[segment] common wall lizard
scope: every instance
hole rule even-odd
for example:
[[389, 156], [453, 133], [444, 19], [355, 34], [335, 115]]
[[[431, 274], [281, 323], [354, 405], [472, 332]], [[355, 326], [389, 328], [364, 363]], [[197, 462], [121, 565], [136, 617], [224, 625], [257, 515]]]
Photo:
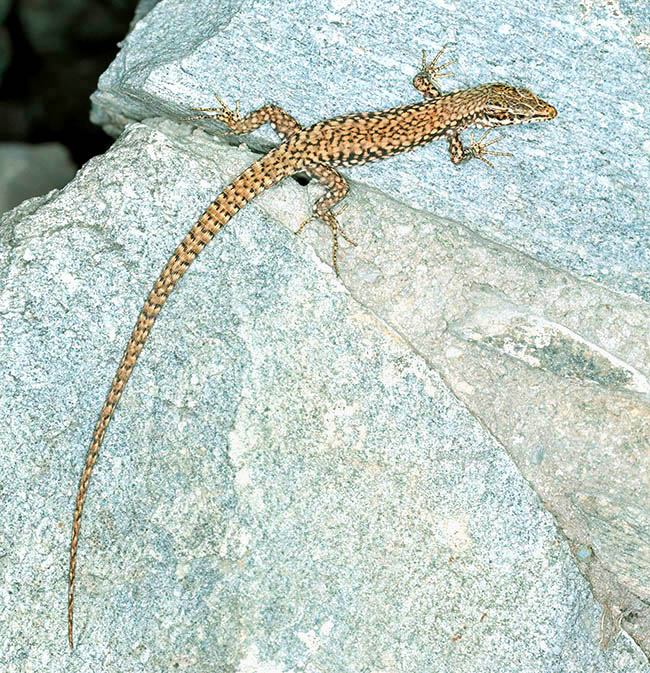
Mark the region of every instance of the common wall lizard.
[[228, 221], [253, 198], [285, 178], [304, 171], [326, 187], [328, 191], [315, 202], [312, 216], [300, 224], [299, 233], [311, 219], [319, 218], [330, 227], [333, 239], [332, 259], [335, 272], [339, 273], [337, 252], [340, 236], [353, 243], [340, 229], [333, 207], [348, 194], [348, 183], [335, 167], [350, 167], [376, 161], [417, 148], [441, 137], [447, 140], [451, 161], [456, 164], [476, 157], [491, 166], [485, 155], [510, 155], [486, 149], [502, 137], [483, 143], [488, 131], [465, 148], [458, 132], [468, 127], [489, 128], [553, 119], [557, 113], [556, 109], [526, 89], [495, 83], [442, 94], [437, 80], [450, 74], [440, 74], [452, 61], [436, 66], [444, 46], [429, 65], [423, 52], [422, 67], [412, 82], [426, 100], [383, 111], [350, 114], [324, 120], [305, 128], [280, 108], [269, 104], [241, 118], [238, 104], [233, 112], [218, 98], [221, 108], [192, 108], [204, 113], [187, 119], [212, 118], [224, 123], [232, 134], [245, 134], [268, 122], [283, 142], [256, 161], [227, 186], [207, 208], [173, 253], [148, 296], [139, 315], [96, 424], [80, 481], [74, 514], [70, 552], [68, 596], [68, 642], [73, 648], [73, 612], [77, 550], [83, 507], [93, 469], [108, 425], [147, 338], [161, 309], [174, 287], [196, 257]]

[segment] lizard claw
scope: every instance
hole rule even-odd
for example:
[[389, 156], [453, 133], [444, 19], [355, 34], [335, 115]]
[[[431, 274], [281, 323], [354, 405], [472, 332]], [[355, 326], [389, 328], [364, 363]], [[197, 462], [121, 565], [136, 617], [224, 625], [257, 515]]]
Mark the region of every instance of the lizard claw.
[[307, 224], [315, 219], [321, 219], [329, 226], [332, 233], [333, 240], [332, 245], [332, 260], [334, 269], [337, 276], [340, 276], [339, 271], [337, 258], [338, 252], [338, 239], [339, 235], [347, 242], [355, 247], [358, 244], [348, 237], [341, 228], [336, 218], [347, 208], [347, 204], [334, 213], [330, 210], [326, 211], [323, 215], [313, 214], [302, 222], [295, 234], [300, 235]]
[[441, 71], [458, 60], [454, 59], [436, 67], [436, 64], [439, 58], [447, 48], [448, 44], [445, 44], [439, 51], [431, 62], [427, 66], [426, 51], [422, 49], [422, 65], [420, 74], [428, 78], [431, 83], [436, 84], [437, 80], [443, 77], [450, 77], [455, 75], [452, 73], [441, 74]]
[[478, 158], [492, 168], [495, 166], [487, 159], [485, 157], [486, 154], [497, 156], [512, 156], [511, 153], [496, 152], [487, 150], [486, 148], [491, 145], [502, 140], [505, 136], [500, 136], [486, 143], [481, 142], [486, 138], [490, 131], [488, 128], [478, 140], [474, 140], [474, 134], [472, 131], [472, 139], [470, 144], [466, 151], [467, 158]]
[[[221, 107], [217, 108], [211, 107], [192, 107], [191, 110], [200, 112], [215, 113], [213, 114], [202, 114], [191, 117], [185, 117], [180, 119], [186, 120], [209, 119], [214, 119], [223, 123], [230, 129], [230, 132], [237, 133], [236, 129], [242, 120], [239, 109], [239, 99], [236, 102], [234, 111], [229, 108], [227, 104], [222, 101], [215, 92], [215, 96]], [[217, 135], [229, 135], [228, 131]]]

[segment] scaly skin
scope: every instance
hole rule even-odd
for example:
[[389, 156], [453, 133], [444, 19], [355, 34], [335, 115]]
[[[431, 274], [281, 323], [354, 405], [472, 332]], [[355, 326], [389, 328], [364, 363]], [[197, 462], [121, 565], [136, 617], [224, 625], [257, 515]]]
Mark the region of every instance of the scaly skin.
[[422, 68], [412, 82], [426, 100], [383, 111], [352, 114], [326, 119], [306, 128], [275, 105], [267, 105], [241, 119], [238, 104], [233, 112], [223, 102], [221, 108], [194, 108], [214, 115], [203, 114], [190, 119], [212, 118], [223, 122], [233, 134], [247, 133], [269, 122], [282, 140], [281, 144], [254, 163], [224, 189], [208, 207], [182, 241], [161, 273], [142, 308], [96, 424], [79, 485], [74, 515], [70, 551], [68, 597], [68, 642], [73, 648], [73, 611], [77, 552], [83, 507], [92, 473], [107, 427], [159, 312], [173, 289], [199, 253], [239, 210], [260, 193], [297, 172], [306, 172], [329, 189], [315, 204], [312, 216], [301, 224], [298, 234], [311, 219], [321, 219], [331, 228], [333, 239], [333, 266], [338, 276], [338, 235], [353, 243], [340, 229], [333, 207], [346, 196], [349, 188], [345, 179], [334, 167], [360, 165], [412, 150], [441, 137], [447, 138], [451, 161], [457, 164], [475, 157], [492, 166], [484, 155], [510, 155], [485, 149], [502, 138], [483, 143], [487, 133], [467, 147], [463, 147], [459, 131], [468, 127], [489, 128], [552, 119], [557, 115], [556, 109], [528, 90], [497, 83], [442, 94], [437, 82], [447, 64], [436, 66], [444, 47], [428, 66], [423, 52]]

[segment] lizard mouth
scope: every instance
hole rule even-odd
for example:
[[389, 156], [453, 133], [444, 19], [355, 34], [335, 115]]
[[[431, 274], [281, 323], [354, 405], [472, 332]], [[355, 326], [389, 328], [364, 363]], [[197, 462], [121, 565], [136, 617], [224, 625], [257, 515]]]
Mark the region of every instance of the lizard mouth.
[[556, 117], [557, 115], [557, 109], [553, 106], [549, 104], [546, 104], [546, 108], [544, 112], [543, 118], [546, 119], [552, 119]]
[[511, 116], [510, 123], [516, 123], [514, 124], [550, 120], [557, 116], [557, 109], [553, 106], [542, 101], [540, 103], [534, 111], [532, 112], [528, 110], [522, 113], [515, 113], [512, 118]]

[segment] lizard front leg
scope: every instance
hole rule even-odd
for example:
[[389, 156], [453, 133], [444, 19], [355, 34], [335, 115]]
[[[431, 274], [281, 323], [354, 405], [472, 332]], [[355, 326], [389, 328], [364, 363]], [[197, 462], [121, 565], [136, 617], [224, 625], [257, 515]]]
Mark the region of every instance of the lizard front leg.
[[269, 104], [251, 112], [242, 118], [239, 109], [239, 101], [236, 101], [235, 111], [231, 110], [216, 94], [214, 95], [222, 107], [216, 108], [190, 108], [195, 111], [212, 113], [214, 114], [201, 114], [196, 116], [183, 118], [184, 120], [207, 119], [215, 119], [223, 123], [229, 128], [231, 133], [238, 135], [247, 133], [256, 129], [268, 122], [278, 136], [283, 140], [289, 137], [303, 128], [301, 124], [290, 115], [275, 105]]
[[506, 136], [500, 136], [486, 143], [483, 143], [490, 130], [488, 128], [478, 140], [474, 140], [474, 135], [472, 132], [472, 141], [468, 147], [464, 147], [458, 131], [454, 130], [449, 130], [445, 135], [447, 140], [451, 160], [454, 164], [458, 164], [467, 160], [474, 158], [478, 158], [492, 168], [493, 164], [485, 157], [486, 154], [497, 156], [512, 156], [511, 153], [496, 152], [487, 150], [487, 147], [503, 139]]
[[453, 76], [453, 73], [440, 74], [442, 70], [456, 61], [456, 58], [444, 64], [436, 66], [438, 59], [446, 49], [448, 45], [444, 45], [437, 54], [431, 63], [427, 65], [426, 58], [426, 52], [423, 48], [422, 66], [420, 71], [413, 80], [414, 87], [426, 98], [438, 98], [442, 93], [437, 80], [441, 78]]
[[[489, 129], [476, 141], [472, 133], [472, 141], [468, 147], [464, 147], [458, 131], [450, 128], [445, 135], [448, 145], [451, 161], [456, 165], [473, 158], [478, 158], [492, 168], [493, 164], [484, 155], [503, 156], [513, 156], [509, 153], [495, 152], [485, 148], [501, 140], [505, 136], [501, 136], [486, 143], [483, 143], [489, 133]], [[436, 65], [437, 61], [446, 49], [448, 45], [444, 45], [436, 55], [431, 63], [427, 65], [425, 49], [423, 50], [421, 71], [414, 77], [413, 84], [426, 98], [436, 98], [442, 95], [438, 80], [443, 77], [453, 76], [453, 73], [440, 74], [442, 70], [456, 61], [456, 58], [441, 65]]]
[[318, 218], [325, 222], [330, 228], [333, 239], [332, 257], [333, 265], [336, 275], [339, 275], [337, 255], [338, 255], [339, 235], [352, 245], [357, 245], [342, 230], [336, 218], [347, 206], [343, 207], [334, 213], [331, 209], [346, 196], [349, 190], [349, 185], [343, 176], [333, 168], [324, 164], [309, 164], [304, 167], [310, 175], [328, 188], [327, 192], [315, 202], [312, 215], [302, 222], [295, 234], [300, 234], [306, 225], [313, 220]]

